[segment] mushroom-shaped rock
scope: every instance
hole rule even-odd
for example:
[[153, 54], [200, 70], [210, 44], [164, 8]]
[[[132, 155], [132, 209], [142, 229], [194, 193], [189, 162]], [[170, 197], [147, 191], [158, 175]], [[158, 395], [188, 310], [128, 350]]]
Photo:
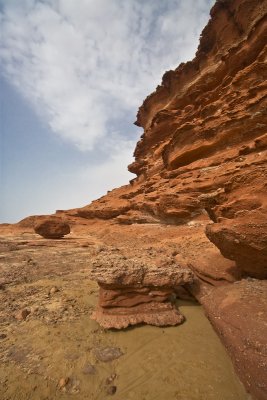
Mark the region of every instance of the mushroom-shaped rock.
[[48, 218], [36, 224], [35, 223], [34, 230], [35, 232], [45, 238], [50, 239], [59, 239], [70, 233], [70, 227], [68, 223], [58, 218]]
[[90, 273], [91, 279], [97, 281], [100, 287], [99, 294], [99, 301], [96, 310], [92, 313], [92, 318], [105, 328], [114, 328], [118, 329], [125, 328], [130, 325], [134, 325], [142, 323], [159, 326], [172, 326], [180, 324], [184, 321], [184, 317], [175, 306], [172, 300], [174, 291], [176, 287], [193, 281], [193, 272], [185, 265], [178, 265], [173, 257], [167, 257], [155, 260], [148, 256], [144, 257], [128, 258], [119, 253], [113, 253], [107, 252], [101, 254], [92, 261]]

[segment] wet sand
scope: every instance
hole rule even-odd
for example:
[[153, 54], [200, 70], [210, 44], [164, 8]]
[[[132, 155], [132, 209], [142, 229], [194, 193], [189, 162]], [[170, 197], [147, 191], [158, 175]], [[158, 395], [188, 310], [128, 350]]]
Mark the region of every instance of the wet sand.
[[[250, 398], [234, 373], [229, 357], [203, 313], [202, 307], [188, 302], [182, 302], [180, 308], [186, 317], [186, 323], [178, 327], [160, 328], [148, 326], [142, 326], [120, 331], [104, 331], [86, 315], [78, 320], [57, 325], [50, 325], [37, 321], [24, 321], [13, 329], [11, 343], [6, 360], [0, 367], [1, 386], [0, 390], [1, 400], [50, 400], [58, 398], [67, 399], [73, 396], [78, 400], [83, 399], [101, 400], [110, 396], [106, 393], [111, 385], [106, 383], [107, 378], [116, 374], [111, 386], [116, 386], [116, 392], [112, 397], [119, 400], [130, 399], [155, 400], [153, 399], [188, 400], [246, 400]], [[115, 360], [106, 362], [96, 359], [94, 349], [120, 348], [123, 355]], [[69, 377], [69, 383], [61, 390], [58, 385], [59, 379]], [[90, 299], [93, 305], [96, 300], [96, 293]], [[87, 365], [94, 367], [85, 373]]]

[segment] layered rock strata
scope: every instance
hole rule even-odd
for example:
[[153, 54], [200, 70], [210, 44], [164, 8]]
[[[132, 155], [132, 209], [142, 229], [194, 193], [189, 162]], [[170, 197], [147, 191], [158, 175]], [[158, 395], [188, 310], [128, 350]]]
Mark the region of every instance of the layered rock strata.
[[[149, 223], [183, 224], [201, 215], [207, 215], [217, 226], [208, 230], [208, 237], [221, 249], [224, 256], [236, 261], [239, 268], [246, 274], [259, 278], [266, 278], [266, 263], [264, 253], [260, 262], [262, 248], [245, 250], [246, 255], [250, 261], [256, 256], [258, 262], [245, 261], [235, 257], [233, 253], [242, 251], [243, 247], [236, 243], [244, 228], [247, 243], [253, 242], [256, 231], [266, 234], [266, 227], [261, 224], [266, 219], [267, 207], [267, 188], [266, 184], [267, 170], [267, 74], [266, 61], [267, 23], [266, 18], [267, 0], [218, 0], [211, 11], [211, 19], [203, 31], [195, 58], [172, 71], [166, 72], [155, 92], [148, 96], [138, 111], [136, 124], [144, 128], [144, 132], [135, 149], [135, 161], [129, 166], [129, 170], [138, 176], [130, 184], [114, 190], [107, 195], [85, 207], [69, 212], [73, 215], [88, 218], [110, 219], [120, 224]], [[225, 223], [228, 227], [238, 225], [239, 233], [225, 236], [223, 240], [231, 249], [231, 255], [222, 244], [222, 235], [215, 240], [215, 231], [224, 230]], [[242, 222], [242, 218], [249, 213], [249, 224], [255, 228], [247, 229]]]
[[177, 264], [173, 258], [160, 259], [156, 261], [151, 258], [128, 258], [120, 254], [102, 254], [95, 258], [92, 262], [90, 274], [91, 279], [97, 281], [99, 285], [99, 302], [97, 308], [92, 316], [102, 327], [120, 329], [132, 325], [143, 323], [159, 326], [173, 326], [181, 323], [185, 320], [183, 316], [174, 305], [173, 298], [175, 288], [181, 285], [192, 282], [193, 278], [193, 273], [186, 267]]
[[208, 225], [206, 229], [206, 233], [208, 237], [220, 250], [225, 257], [235, 261], [237, 266], [245, 273], [250, 276], [257, 278], [267, 278], [267, 212], [244, 211], [233, 221], [226, 219], [222, 221], [218, 224]]

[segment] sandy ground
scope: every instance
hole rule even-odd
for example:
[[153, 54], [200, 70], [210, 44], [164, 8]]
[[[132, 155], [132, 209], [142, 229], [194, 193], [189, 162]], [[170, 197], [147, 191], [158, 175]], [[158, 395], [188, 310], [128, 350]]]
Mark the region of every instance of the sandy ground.
[[[121, 331], [106, 331], [89, 317], [97, 301], [98, 286], [88, 278], [89, 260], [104, 249], [115, 246], [131, 253], [163, 248], [167, 251], [194, 252], [194, 245], [205, 247], [208, 242], [203, 233], [203, 227], [183, 228], [168, 226], [146, 226], [116, 227], [104, 223], [100, 226], [93, 224], [72, 232], [68, 238], [60, 240], [45, 240], [28, 230], [11, 231], [7, 228], [1, 231], [0, 246], [0, 400], [23, 400], [86, 399], [99, 400], [111, 397], [118, 400], [132, 399], [149, 400], [155, 399], [184, 400], [241, 400], [250, 399], [234, 372], [229, 358], [198, 303], [180, 301], [179, 305], [187, 321], [179, 327], [163, 328], [141, 326]], [[18, 314], [26, 309], [31, 313], [23, 320], [18, 320]], [[193, 240], [197, 234], [198, 242]]]

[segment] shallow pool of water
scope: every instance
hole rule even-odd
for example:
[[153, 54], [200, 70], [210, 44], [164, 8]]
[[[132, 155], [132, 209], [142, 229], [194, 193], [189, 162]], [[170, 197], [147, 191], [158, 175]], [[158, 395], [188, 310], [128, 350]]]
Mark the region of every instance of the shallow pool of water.
[[110, 340], [125, 350], [125, 355], [118, 360], [116, 370], [119, 377], [118, 392], [116, 398], [121, 400], [126, 399], [154, 400], [158, 399], [181, 400], [246, 400], [250, 398], [234, 373], [230, 359], [221, 343], [204, 314], [201, 306], [188, 302], [180, 302], [180, 309], [187, 319], [183, 325], [177, 327], [161, 328], [146, 326], [139, 327], [123, 331], [109, 333]]

